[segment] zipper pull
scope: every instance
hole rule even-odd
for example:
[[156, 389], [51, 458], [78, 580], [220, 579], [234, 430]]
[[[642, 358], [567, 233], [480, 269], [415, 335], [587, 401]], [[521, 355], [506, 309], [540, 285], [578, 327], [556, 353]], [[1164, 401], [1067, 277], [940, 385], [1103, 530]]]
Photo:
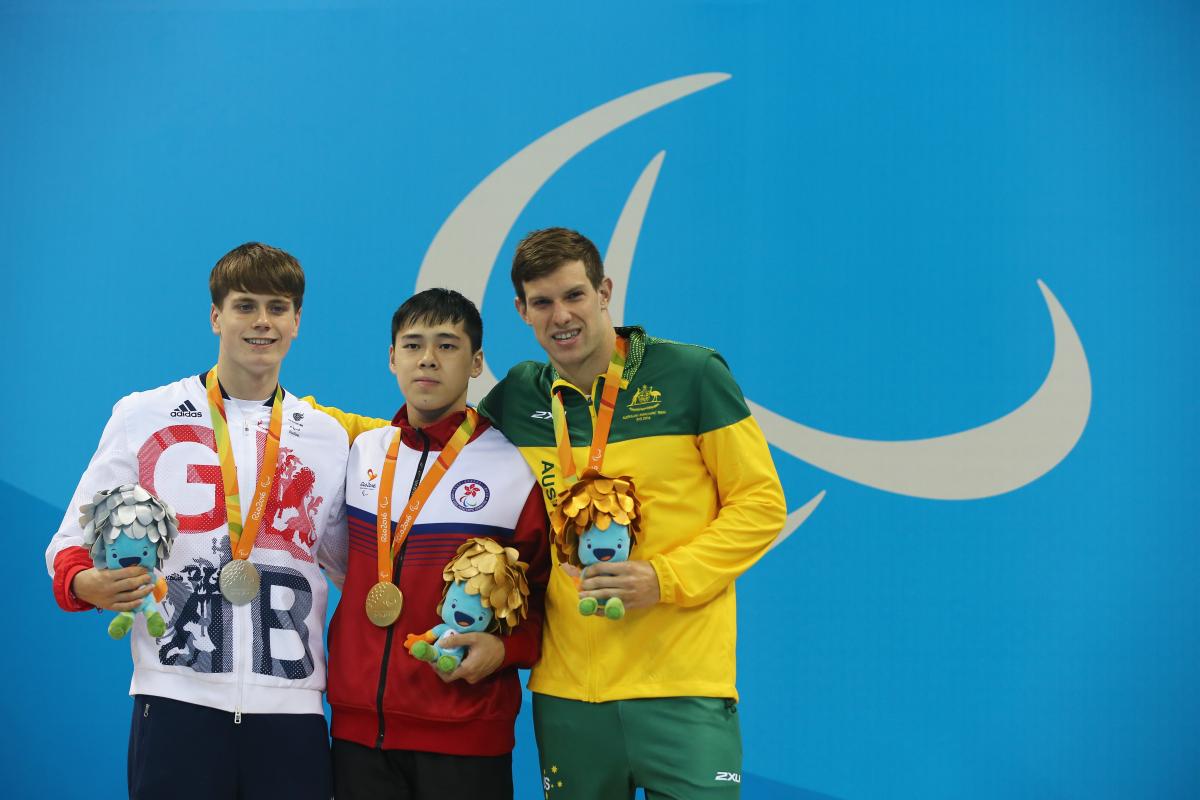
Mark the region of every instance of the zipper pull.
[[148, 718], [149, 708], [149, 702], [144, 703], [143, 719]]
[[234, 725], [240, 725], [242, 720], [242, 714], [240, 710], [235, 709], [234, 718]]

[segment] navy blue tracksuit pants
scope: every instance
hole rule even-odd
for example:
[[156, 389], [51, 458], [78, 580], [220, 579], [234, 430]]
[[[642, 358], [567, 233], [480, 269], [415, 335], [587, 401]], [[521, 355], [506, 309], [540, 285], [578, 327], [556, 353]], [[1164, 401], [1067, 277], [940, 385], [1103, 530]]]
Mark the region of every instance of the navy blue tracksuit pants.
[[159, 697], [139, 695], [134, 698], [128, 755], [128, 783], [130, 800], [255, 800], [287, 797], [291, 800], [327, 800], [333, 795], [328, 734], [323, 714], [243, 714], [237, 724], [233, 713]]

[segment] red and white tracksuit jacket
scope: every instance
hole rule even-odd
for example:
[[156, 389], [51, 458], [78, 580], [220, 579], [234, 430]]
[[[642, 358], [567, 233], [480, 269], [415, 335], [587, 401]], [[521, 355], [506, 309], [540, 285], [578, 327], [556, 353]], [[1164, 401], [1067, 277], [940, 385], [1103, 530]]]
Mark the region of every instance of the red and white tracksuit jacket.
[[[376, 517], [379, 486], [385, 455], [397, 427], [379, 428], [360, 435], [352, 446], [347, 473], [348, 561], [343, 594], [331, 624], [329, 702], [333, 710], [332, 736], [366, 746], [463, 755], [491, 756], [509, 753], [514, 745], [513, 725], [522, 701], [517, 669], [530, 667], [539, 657], [545, 582], [549, 571], [548, 525], [540, 488], [518, 450], [483, 418], [478, 428], [431, 494], [395, 561], [393, 580], [404, 593], [400, 618], [386, 629], [371, 624], [364, 611], [365, 596], [378, 579]], [[527, 576], [531, 589], [529, 617], [505, 638], [505, 658], [499, 670], [474, 686], [461, 679], [445, 684], [427, 663], [413, 658], [403, 647], [406, 634], [426, 632], [442, 621], [436, 612], [443, 588], [442, 570], [463, 541], [471, 537], [486, 537], [516, 548], [529, 566]], [[464, 416], [460, 413], [418, 431], [410, 425], [404, 408], [392, 422], [404, 431], [393, 480], [392, 522], [399, 517], [416, 479], [430, 468]]]
[[[345, 432], [333, 418], [285, 392], [277, 475], [250, 558], [262, 576], [259, 596], [244, 606], [233, 606], [218, 593], [218, 570], [231, 559], [222, 480], [202, 374], [123, 398], [115, 405], [98, 447], [47, 550], [46, 559], [58, 604], [69, 611], [91, 608], [69, 591], [75, 574], [94, 565], [82, 542], [78, 506], [91, 501], [95, 491], [137, 482], [174, 507], [181, 530], [167, 561], [159, 566], [169, 589], [159, 608], [169, 628], [156, 641], [136, 619], [131, 640], [134, 668], [130, 693], [161, 696], [227, 711], [253, 713], [323, 713], [321, 694], [325, 686], [324, 626], [326, 617], [327, 583], [318, 561], [343, 562], [344, 554], [328, 553], [329, 546], [345, 546], [344, 486], [348, 446]], [[270, 402], [229, 400], [224, 400], [235, 461], [237, 465], [243, 516], [248, 513], [269, 424]]]

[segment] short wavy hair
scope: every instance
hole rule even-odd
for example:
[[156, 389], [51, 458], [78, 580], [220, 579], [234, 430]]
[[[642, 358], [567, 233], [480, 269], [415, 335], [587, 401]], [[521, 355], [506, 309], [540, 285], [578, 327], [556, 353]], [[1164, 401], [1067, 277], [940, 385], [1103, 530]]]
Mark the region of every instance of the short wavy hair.
[[302, 305], [305, 288], [305, 276], [299, 261], [286, 251], [258, 242], [248, 242], [233, 249], [221, 257], [210, 272], [209, 285], [212, 304], [219, 309], [230, 292], [239, 291], [257, 294], [282, 296], [291, 299], [295, 310], [299, 311]]
[[565, 264], [578, 260], [582, 262], [588, 280], [594, 289], [598, 289], [605, 276], [602, 260], [594, 243], [577, 231], [560, 227], [555, 227], [534, 231], [525, 236], [516, 247], [510, 276], [517, 297], [523, 304], [526, 300], [525, 283], [539, 279], [553, 273]]

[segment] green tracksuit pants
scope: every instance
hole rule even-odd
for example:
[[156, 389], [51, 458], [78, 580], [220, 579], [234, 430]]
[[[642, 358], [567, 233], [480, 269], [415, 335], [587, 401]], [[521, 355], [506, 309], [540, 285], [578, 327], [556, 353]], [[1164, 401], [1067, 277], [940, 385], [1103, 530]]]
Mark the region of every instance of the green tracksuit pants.
[[633, 797], [636, 788], [644, 788], [646, 800], [732, 800], [739, 797], [742, 753], [736, 703], [725, 699], [697, 697], [652, 698], [593, 703], [565, 699], [534, 693], [533, 714], [542, 772], [545, 800], [622, 800]]

